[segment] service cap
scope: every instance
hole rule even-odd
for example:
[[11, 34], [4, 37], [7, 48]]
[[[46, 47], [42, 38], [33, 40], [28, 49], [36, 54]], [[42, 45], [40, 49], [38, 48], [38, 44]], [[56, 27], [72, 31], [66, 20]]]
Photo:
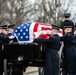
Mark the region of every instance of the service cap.
[[2, 29], [8, 30], [6, 29], [8, 29], [7, 25], [1, 25]]
[[15, 26], [15, 24], [10, 24], [12, 25], [8, 25], [8, 28], [14, 28]]
[[61, 28], [59, 26], [52, 24], [52, 29], [56, 29], [59, 30]]
[[70, 13], [65, 13], [64, 16], [66, 18], [70, 17]]
[[73, 31], [74, 27], [74, 23], [73, 22], [69, 20], [65, 20], [63, 23], [62, 29], [64, 30], [66, 28], [72, 28]]

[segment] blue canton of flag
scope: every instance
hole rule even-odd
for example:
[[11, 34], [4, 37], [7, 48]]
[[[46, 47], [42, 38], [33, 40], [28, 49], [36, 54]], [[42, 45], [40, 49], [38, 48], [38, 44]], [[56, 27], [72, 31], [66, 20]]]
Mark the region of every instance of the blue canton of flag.
[[33, 32], [33, 28], [32, 30], [34, 24], [32, 22], [29, 22], [22, 24], [15, 28], [13, 33], [12, 34], [13, 37], [14, 35], [17, 39], [19, 43], [28, 43], [33, 41], [33, 34], [32, 36]]

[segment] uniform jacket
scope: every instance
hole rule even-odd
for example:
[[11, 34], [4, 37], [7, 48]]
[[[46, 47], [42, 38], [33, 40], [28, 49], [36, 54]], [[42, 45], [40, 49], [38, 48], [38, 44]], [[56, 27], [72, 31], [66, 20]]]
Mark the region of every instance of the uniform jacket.
[[65, 41], [64, 42], [63, 54], [64, 58], [63, 60], [64, 64], [64, 68], [66, 72], [76, 72], [76, 54], [75, 41], [75, 37], [73, 33], [71, 32], [69, 32], [65, 34], [61, 37], [61, 41]]
[[6, 35], [2, 33], [0, 33], [0, 44], [7, 43], [9, 43], [9, 40], [8, 35]]
[[42, 38], [37, 38], [36, 41], [40, 42], [42, 44], [46, 44], [46, 48], [45, 51], [46, 49], [45, 53], [46, 51], [45, 62], [45, 74], [43, 75], [59, 75], [59, 56], [58, 52], [60, 45], [60, 36], [59, 38], [58, 34], [56, 34], [51, 36], [47, 39], [42, 39], [44, 38], [40, 39]]

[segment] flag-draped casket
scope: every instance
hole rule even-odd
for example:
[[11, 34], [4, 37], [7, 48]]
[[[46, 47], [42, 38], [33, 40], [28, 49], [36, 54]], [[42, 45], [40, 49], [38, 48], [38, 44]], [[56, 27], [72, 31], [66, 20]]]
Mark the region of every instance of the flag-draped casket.
[[[32, 43], [34, 39], [34, 33], [36, 33], [38, 37], [39, 36], [41, 38], [49, 38], [47, 37], [51, 36], [52, 25], [50, 24], [43, 23], [37, 22], [28, 22], [21, 24], [17, 26], [14, 30], [12, 34], [12, 36], [16, 37], [19, 43]], [[62, 30], [60, 29], [58, 34], [61, 36], [62, 34]]]

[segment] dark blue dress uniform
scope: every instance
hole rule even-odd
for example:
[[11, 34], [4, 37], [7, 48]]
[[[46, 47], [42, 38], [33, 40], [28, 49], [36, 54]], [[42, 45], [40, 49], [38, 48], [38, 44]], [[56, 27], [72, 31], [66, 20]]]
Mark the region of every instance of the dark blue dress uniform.
[[[11, 34], [10, 33], [7, 35], [3, 34], [5, 33], [0, 33], [0, 75], [3, 75], [4, 69], [4, 56], [3, 51], [1, 45], [7, 43], [11, 42], [10, 41], [9, 37]], [[3, 29], [7, 29], [7, 26], [8, 25], [4, 25], [0, 28]], [[15, 25], [9, 25], [8, 27], [11, 26], [13, 27]]]
[[4, 69], [3, 70], [4, 65], [3, 67], [4, 63], [3, 65], [4, 61], [4, 56], [3, 51], [1, 46], [2, 46], [4, 38], [3, 39], [4, 35], [3, 33], [0, 33], [0, 75], [3, 75]]
[[2, 33], [0, 33], [0, 75], [3, 75], [4, 70], [3, 66], [4, 68], [4, 63], [3, 65], [4, 61], [4, 56], [3, 51], [1, 45], [5, 43], [9, 43], [9, 39], [8, 36]]
[[63, 59], [64, 63], [64, 66], [65, 72], [70, 73], [75, 73], [76, 71], [76, 54], [75, 41], [75, 37], [73, 33], [74, 32], [68, 32], [61, 37], [61, 41], [64, 41], [64, 49], [63, 47], [64, 60]]
[[46, 54], [45, 59], [46, 57], [45, 62], [45, 71], [44, 75], [59, 75], [59, 56], [58, 52], [60, 45], [60, 38], [58, 34], [55, 34], [51, 36], [47, 39], [39, 38], [36, 39], [36, 41], [38, 41], [42, 44], [46, 44], [46, 50], [45, 48], [46, 52], [45, 50]]

